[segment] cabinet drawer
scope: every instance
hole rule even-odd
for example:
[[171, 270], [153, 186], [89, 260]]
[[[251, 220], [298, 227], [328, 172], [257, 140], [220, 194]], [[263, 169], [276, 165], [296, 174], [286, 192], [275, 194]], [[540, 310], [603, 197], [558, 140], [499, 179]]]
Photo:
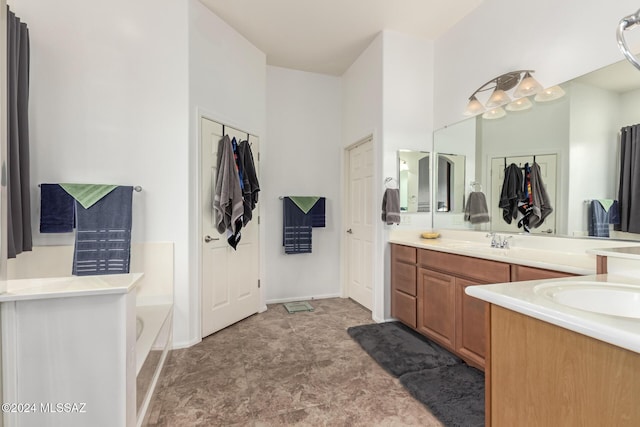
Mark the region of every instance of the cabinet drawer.
[[404, 245], [392, 244], [391, 248], [392, 250], [391, 255], [392, 261], [400, 261], [411, 264], [416, 264], [416, 255], [417, 249], [413, 247], [405, 246]]
[[417, 327], [416, 321], [417, 303], [417, 298], [395, 290], [392, 293], [392, 298], [391, 315], [399, 320], [403, 323], [413, 328]]
[[399, 262], [394, 262], [392, 266], [392, 289], [401, 291], [412, 296], [416, 296], [417, 292], [416, 288], [417, 268], [415, 265], [406, 264]]
[[515, 282], [518, 281], [536, 280], [545, 279], [549, 279], [575, 276], [574, 274], [549, 270], [530, 267], [519, 265], [513, 265], [512, 268], [511, 281]]
[[418, 264], [422, 267], [426, 267], [431, 269], [450, 273], [459, 276], [466, 277], [486, 283], [498, 283], [510, 281], [510, 264], [494, 261], [453, 254], [423, 249], [418, 250]]

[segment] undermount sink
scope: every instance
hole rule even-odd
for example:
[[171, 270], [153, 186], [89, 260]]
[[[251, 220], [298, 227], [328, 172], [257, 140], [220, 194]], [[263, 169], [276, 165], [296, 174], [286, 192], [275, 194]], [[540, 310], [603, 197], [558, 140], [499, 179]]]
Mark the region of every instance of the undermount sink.
[[557, 281], [544, 283], [535, 287], [534, 292], [562, 305], [586, 311], [609, 315], [640, 319], [640, 286], [617, 283], [612, 283], [592, 281]]

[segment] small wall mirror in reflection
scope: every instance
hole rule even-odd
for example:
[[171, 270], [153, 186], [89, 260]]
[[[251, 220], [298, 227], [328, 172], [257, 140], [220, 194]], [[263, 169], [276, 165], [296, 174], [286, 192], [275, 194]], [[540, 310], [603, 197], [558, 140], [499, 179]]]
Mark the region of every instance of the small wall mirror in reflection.
[[464, 212], [464, 200], [465, 190], [464, 186], [465, 178], [465, 155], [437, 153], [436, 158], [436, 189], [435, 208], [436, 212], [443, 212], [460, 213]]
[[430, 169], [430, 153], [420, 151], [398, 150], [399, 172], [399, 177], [400, 207], [401, 212], [413, 213], [420, 212], [431, 212]]

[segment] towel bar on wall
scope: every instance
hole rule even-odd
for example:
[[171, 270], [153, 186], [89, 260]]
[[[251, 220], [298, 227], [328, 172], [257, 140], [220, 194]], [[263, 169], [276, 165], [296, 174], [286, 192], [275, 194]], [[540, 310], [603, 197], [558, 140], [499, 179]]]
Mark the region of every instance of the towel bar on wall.
[[[137, 192], [141, 192], [142, 191], [142, 187], [138, 185], [139, 186], [135, 186], [134, 185], [133, 190]], [[39, 187], [41, 187], [41, 184], [36, 185]]]

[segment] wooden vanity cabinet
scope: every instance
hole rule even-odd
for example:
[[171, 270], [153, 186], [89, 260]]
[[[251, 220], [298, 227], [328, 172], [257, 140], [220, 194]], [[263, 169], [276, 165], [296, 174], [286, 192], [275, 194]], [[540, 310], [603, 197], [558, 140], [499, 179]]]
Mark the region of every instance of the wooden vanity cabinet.
[[455, 317], [456, 312], [455, 307], [455, 277], [428, 269], [423, 268], [419, 268], [418, 273], [418, 305], [417, 330], [447, 348], [453, 349], [455, 345]]
[[461, 357], [469, 364], [483, 370], [487, 351], [486, 330], [488, 323], [488, 304], [482, 301], [467, 295], [464, 291], [466, 287], [479, 284], [507, 282], [510, 280], [510, 265], [505, 263], [423, 249], [418, 249], [418, 331], [429, 337]]
[[465, 289], [469, 286], [484, 284], [565, 277], [572, 274], [506, 263], [396, 244], [391, 244], [391, 315], [464, 359], [469, 364], [484, 371], [489, 349], [489, 304], [466, 294]]
[[416, 260], [417, 248], [393, 244], [391, 247], [391, 315], [405, 324], [413, 328], [417, 328], [417, 271]]
[[574, 274], [542, 269], [514, 264], [511, 269], [511, 282], [534, 280], [551, 279], [558, 278], [575, 276]]

